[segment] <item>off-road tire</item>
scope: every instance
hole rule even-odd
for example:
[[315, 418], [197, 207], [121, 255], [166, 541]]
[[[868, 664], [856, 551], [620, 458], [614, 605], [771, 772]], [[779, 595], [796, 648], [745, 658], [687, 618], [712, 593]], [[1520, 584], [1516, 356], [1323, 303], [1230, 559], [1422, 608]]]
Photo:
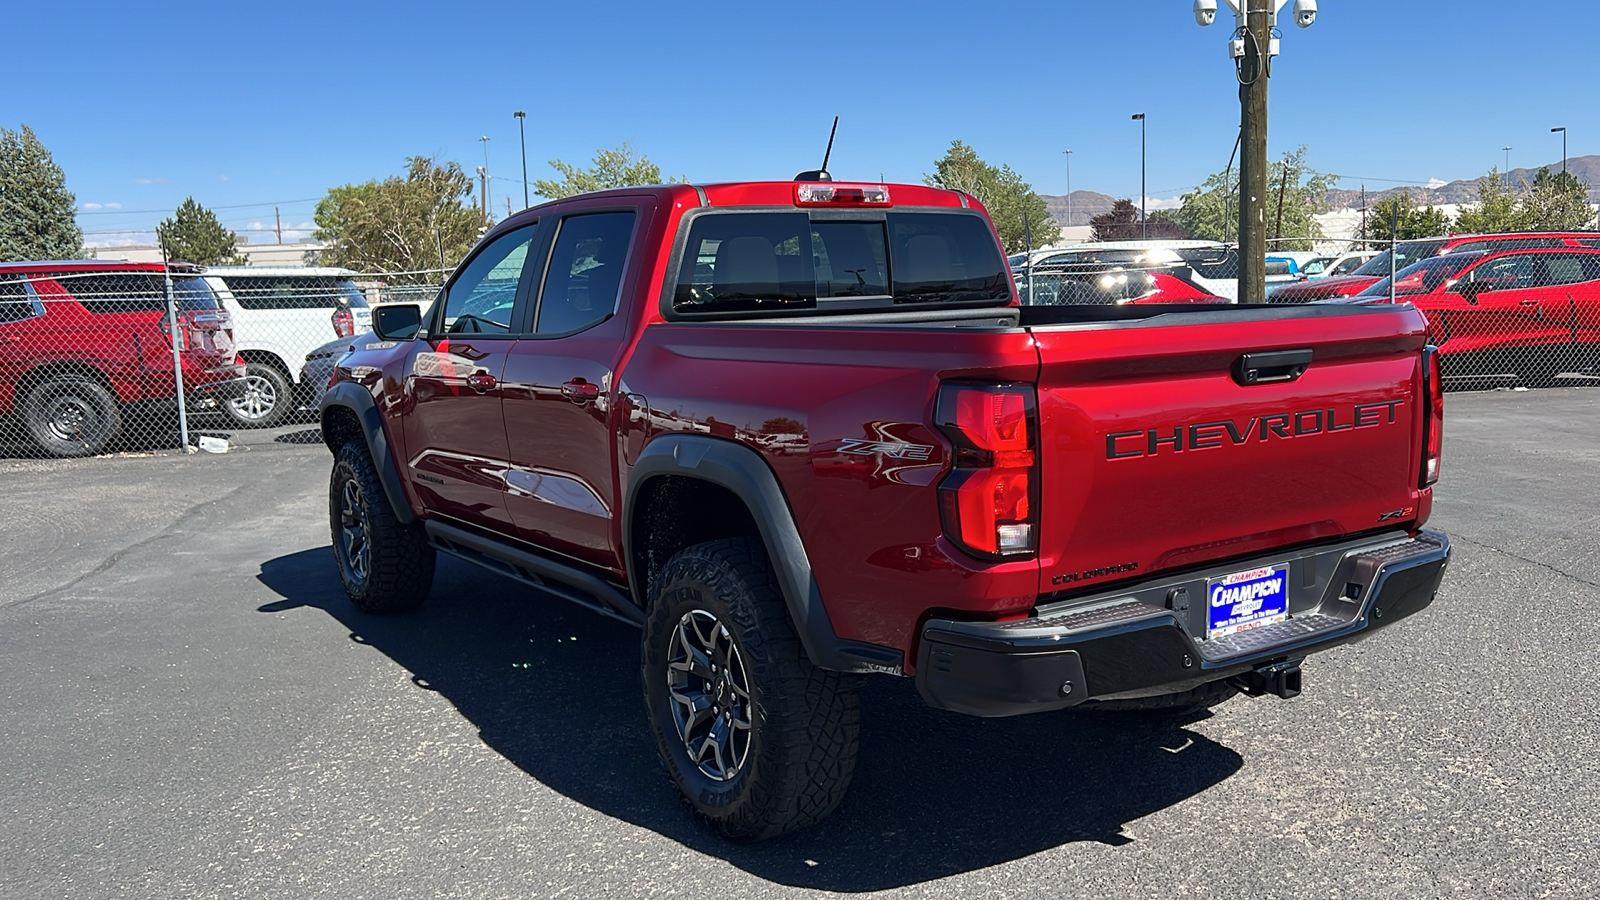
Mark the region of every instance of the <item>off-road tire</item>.
[[[642, 669], [649, 721], [669, 779], [689, 809], [713, 831], [736, 841], [760, 841], [813, 824], [826, 817], [841, 802], [853, 774], [859, 742], [859, 690], [862, 677], [818, 669], [805, 657], [759, 539], [726, 539], [697, 544], [675, 554], [657, 575], [642, 642]], [[728, 630], [748, 678], [750, 736], [744, 762], [724, 781], [707, 775], [692, 758], [675, 720], [668, 665], [676, 630], [687, 614], [707, 612]]]
[[221, 401], [219, 405], [225, 416], [236, 425], [248, 428], [263, 428], [275, 426], [282, 422], [297, 405], [292, 382], [286, 374], [272, 364], [250, 361], [246, 366], [246, 384], [243, 395], [237, 398]]
[[47, 455], [64, 458], [90, 456], [100, 453], [122, 433], [122, 419], [117, 400], [105, 386], [87, 377], [66, 375], [48, 378], [30, 389], [23, 400], [21, 408], [23, 425], [32, 443]]
[[[369, 613], [384, 614], [407, 612], [421, 605], [431, 590], [437, 556], [419, 523], [401, 524], [390, 504], [366, 446], [357, 440], [345, 443], [336, 454], [330, 482], [329, 497], [330, 528], [334, 552], [347, 595], [357, 607]], [[358, 561], [359, 552], [354, 552], [347, 529], [355, 517], [366, 542], [365, 558]], [[347, 491], [354, 490], [354, 504], [347, 503]], [[354, 517], [345, 507], [354, 505]]]
[[1230, 699], [1240, 692], [1225, 680], [1204, 684], [1186, 691], [1149, 697], [1129, 699], [1089, 701], [1075, 708], [1094, 712], [1135, 713], [1165, 717], [1178, 717], [1210, 709]]

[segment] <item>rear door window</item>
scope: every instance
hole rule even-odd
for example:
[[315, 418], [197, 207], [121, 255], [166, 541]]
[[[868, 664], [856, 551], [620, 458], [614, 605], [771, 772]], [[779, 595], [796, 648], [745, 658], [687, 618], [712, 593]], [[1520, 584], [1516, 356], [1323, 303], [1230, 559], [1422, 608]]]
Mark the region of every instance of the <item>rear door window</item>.
[[673, 300], [674, 312], [689, 314], [775, 312], [826, 309], [886, 308], [899, 304], [969, 303], [1005, 303], [1011, 298], [1008, 268], [985, 218], [971, 214], [888, 212], [884, 217], [813, 217], [803, 212], [719, 213], [700, 215], [691, 223]]
[[551, 253], [550, 261], [538, 308], [536, 333], [548, 335], [573, 333], [597, 324], [614, 313], [622, 281], [622, 270], [628, 254], [636, 213], [627, 211], [570, 215], [562, 219]]

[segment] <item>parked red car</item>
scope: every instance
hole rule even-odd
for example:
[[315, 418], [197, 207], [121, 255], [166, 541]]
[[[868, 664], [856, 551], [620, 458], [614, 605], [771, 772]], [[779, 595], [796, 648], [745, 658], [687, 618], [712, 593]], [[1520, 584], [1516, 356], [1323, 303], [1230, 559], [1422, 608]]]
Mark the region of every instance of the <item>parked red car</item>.
[[[1470, 376], [1512, 372], [1529, 385], [1548, 384], [1559, 373], [1600, 360], [1600, 250], [1565, 248], [1458, 252], [1418, 262], [1395, 275], [1393, 298], [1415, 305], [1428, 318], [1430, 339], [1439, 349], [1445, 376]], [[1390, 280], [1385, 279], [1345, 302], [1373, 304], [1390, 301]]]
[[1463, 235], [1402, 242], [1367, 262], [1351, 275], [1288, 283], [1268, 293], [1268, 303], [1294, 304], [1356, 296], [1380, 280], [1420, 261], [1465, 250], [1485, 250], [1555, 248], [1567, 247], [1600, 248], [1600, 234], [1579, 232], [1568, 233], [1551, 232], [1483, 235]]
[[[29, 439], [45, 454], [64, 457], [99, 453], [123, 433], [128, 419], [157, 419], [177, 395], [164, 271], [162, 265], [76, 260], [0, 264], [0, 415], [17, 418]], [[178, 357], [186, 393], [193, 399], [228, 399], [242, 386], [245, 369], [234, 348], [231, 322], [195, 266], [179, 266], [172, 271], [174, 305], [177, 312]]]

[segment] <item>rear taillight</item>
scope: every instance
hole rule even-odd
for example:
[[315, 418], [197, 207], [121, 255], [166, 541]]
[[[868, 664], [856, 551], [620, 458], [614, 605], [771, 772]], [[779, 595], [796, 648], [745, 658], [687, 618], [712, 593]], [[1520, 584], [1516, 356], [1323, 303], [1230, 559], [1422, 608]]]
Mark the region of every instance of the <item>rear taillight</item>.
[[936, 425], [950, 438], [955, 449], [954, 469], [939, 488], [945, 536], [973, 556], [991, 561], [1031, 556], [1037, 549], [1038, 429], [1034, 390], [1026, 386], [986, 386], [951, 384], [941, 387], [936, 408]]
[[338, 338], [345, 338], [352, 337], [355, 332], [355, 315], [349, 308], [342, 308], [335, 311], [332, 316], [332, 323]]
[[1423, 423], [1423, 443], [1424, 449], [1419, 486], [1425, 488], [1434, 484], [1439, 478], [1441, 464], [1444, 415], [1444, 394], [1439, 353], [1436, 347], [1428, 346], [1423, 351], [1424, 410]]

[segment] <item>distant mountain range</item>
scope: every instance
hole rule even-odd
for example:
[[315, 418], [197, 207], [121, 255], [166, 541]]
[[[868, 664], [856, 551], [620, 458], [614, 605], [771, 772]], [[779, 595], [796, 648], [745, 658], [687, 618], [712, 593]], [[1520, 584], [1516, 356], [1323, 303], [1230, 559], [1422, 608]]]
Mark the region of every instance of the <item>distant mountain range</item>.
[[[1423, 204], [1470, 204], [1479, 201], [1479, 180], [1486, 172], [1473, 178], [1454, 181], [1435, 188], [1413, 186], [1368, 192], [1366, 196], [1368, 205], [1401, 193], [1409, 193], [1413, 200]], [[1600, 154], [1568, 158], [1567, 172], [1590, 185], [1589, 202], [1600, 202]], [[1335, 190], [1328, 193], [1331, 209], [1358, 208], [1361, 204], [1361, 192], [1357, 190]], [[1537, 171], [1537, 167], [1511, 169], [1508, 180], [1514, 185], [1533, 181]], [[1553, 171], [1561, 170], [1561, 160], [1545, 165]]]
[[[1471, 178], [1453, 181], [1437, 187], [1410, 186], [1367, 191], [1366, 200], [1368, 205], [1401, 193], [1408, 193], [1419, 205], [1468, 204], [1478, 202], [1478, 175]], [[1073, 191], [1070, 223], [1067, 218], [1067, 197], [1063, 195], [1040, 195], [1058, 225], [1089, 225], [1091, 218], [1109, 211], [1115, 201], [1113, 197], [1093, 191]], [[1600, 204], [1600, 154], [1568, 158], [1567, 163], [1568, 172], [1590, 185], [1589, 201]], [[1333, 190], [1328, 193], [1329, 207], [1334, 210], [1360, 207], [1363, 198], [1360, 190]], [[1532, 182], [1539, 167], [1512, 169], [1509, 174], [1512, 183]], [[1553, 171], [1560, 171], [1561, 160], [1546, 165]]]

